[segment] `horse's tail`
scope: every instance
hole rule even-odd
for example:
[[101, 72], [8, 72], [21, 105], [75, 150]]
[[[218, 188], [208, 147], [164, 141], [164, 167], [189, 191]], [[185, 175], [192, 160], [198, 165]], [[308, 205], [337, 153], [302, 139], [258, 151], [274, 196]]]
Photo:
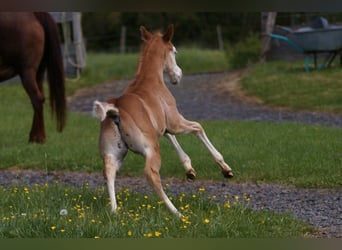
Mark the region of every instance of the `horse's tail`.
[[49, 84], [49, 95], [51, 111], [55, 113], [57, 121], [57, 131], [61, 132], [65, 126], [66, 118], [66, 108], [65, 85], [65, 75], [64, 70], [63, 59], [61, 50], [61, 46], [58, 28], [55, 22], [52, 17], [48, 13], [42, 12], [36, 12], [35, 15], [37, 19], [43, 27], [45, 35], [45, 44], [44, 53], [42, 61], [47, 67], [47, 76]]

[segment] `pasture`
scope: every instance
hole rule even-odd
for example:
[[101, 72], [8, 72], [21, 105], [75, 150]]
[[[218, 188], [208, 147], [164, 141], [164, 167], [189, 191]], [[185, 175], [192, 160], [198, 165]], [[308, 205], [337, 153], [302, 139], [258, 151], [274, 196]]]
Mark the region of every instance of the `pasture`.
[[[1, 224], [0, 237], [88, 237], [92, 238], [121, 237], [260, 237], [302, 237], [313, 230], [308, 225], [287, 214], [279, 214], [263, 211], [253, 211], [236, 201], [232, 200], [220, 204], [209, 202], [205, 194], [198, 189], [196, 194], [173, 197], [176, 207], [183, 207], [186, 217], [182, 220], [175, 219], [155, 195], [147, 196], [127, 190], [120, 190], [118, 196], [122, 201], [119, 215], [109, 214], [108, 196], [104, 188], [94, 190], [87, 187], [85, 179], [85, 187], [80, 189], [58, 185], [35, 185], [28, 187], [0, 187], [1, 198], [0, 215]], [[305, 187], [340, 188], [342, 183], [341, 171], [342, 159], [341, 153], [342, 143], [341, 129], [337, 128], [288, 123], [202, 121], [202, 124], [211, 140], [233, 169], [235, 175], [231, 182], [275, 183]], [[31, 123], [32, 111], [27, 97], [20, 85], [1, 86], [0, 96], [2, 103], [0, 110], [2, 121], [0, 125], [0, 169], [32, 169], [44, 171], [61, 170], [102, 172], [102, 163], [98, 153], [97, 145], [99, 124], [96, 119], [80, 114], [69, 112], [66, 128], [62, 134], [55, 132], [55, 125], [47, 109], [45, 113], [48, 138], [45, 145], [28, 144], [27, 132]], [[67, 89], [69, 96], [79, 89], [113, 79], [133, 77], [136, 66], [137, 55], [132, 54], [125, 57], [121, 55], [88, 54], [88, 67], [80, 80], [68, 80]], [[179, 141], [191, 158], [197, 173], [197, 178], [219, 180], [223, 179], [219, 169], [206, 150], [194, 136], [179, 136]], [[186, 73], [226, 70], [226, 66], [223, 53], [206, 51], [202, 53], [209, 53], [197, 60], [198, 64], [191, 64], [189, 59], [181, 57], [182, 51], [179, 47], [178, 63]], [[179, 162], [177, 155], [166, 140], [161, 138], [162, 160], [161, 177], [184, 178], [184, 170]], [[143, 161], [141, 157], [129, 153], [118, 176], [143, 176]], [[184, 50], [184, 56], [197, 52]], [[215, 58], [220, 62], [213, 64], [209, 58]], [[332, 112], [340, 112], [338, 104]], [[62, 209], [67, 209], [67, 214], [62, 214]], [[309, 105], [305, 109], [316, 109]], [[340, 88], [333, 84], [331, 88]], [[331, 112], [330, 108], [322, 110]], [[327, 74], [318, 72], [314, 74]]]

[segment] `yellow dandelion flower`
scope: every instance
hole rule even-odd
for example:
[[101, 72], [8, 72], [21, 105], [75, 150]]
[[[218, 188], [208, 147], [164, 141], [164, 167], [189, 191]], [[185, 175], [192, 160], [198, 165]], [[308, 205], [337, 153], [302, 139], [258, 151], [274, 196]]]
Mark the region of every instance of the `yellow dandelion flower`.
[[127, 233], [128, 236], [132, 236], [133, 234], [131, 230], [130, 229]]
[[101, 236], [96, 236], [98, 235], [94, 236], [94, 239], [99, 239], [100, 237]]
[[63, 233], [65, 232], [65, 229], [61, 229], [60, 232]]
[[204, 187], [200, 187], [198, 190], [198, 191], [203, 192], [205, 191], [205, 188]]
[[51, 226], [51, 228], [50, 226], [51, 230], [56, 230], [57, 227], [55, 226]]
[[181, 221], [185, 224], [191, 224], [190, 220], [189, 222], [189, 217], [187, 216], [183, 216], [181, 219]]
[[231, 208], [230, 201], [229, 200], [224, 203], [224, 208], [228, 208], [227, 209]]
[[147, 237], [151, 238], [153, 236], [152, 232], [149, 232], [147, 235]]
[[207, 218], [206, 217], [203, 221], [205, 224], [209, 224], [210, 222], [211, 221]]
[[154, 235], [157, 237], [161, 236], [163, 234], [161, 232], [155, 231]]

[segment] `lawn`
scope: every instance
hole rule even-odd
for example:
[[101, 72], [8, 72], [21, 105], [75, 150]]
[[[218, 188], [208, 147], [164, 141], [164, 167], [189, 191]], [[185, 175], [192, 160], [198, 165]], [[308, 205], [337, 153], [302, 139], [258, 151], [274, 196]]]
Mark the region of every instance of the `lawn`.
[[[235, 175], [233, 181], [242, 182], [246, 181], [289, 184], [306, 187], [339, 187], [342, 183], [341, 171], [342, 159], [342, 134], [339, 128], [306, 125], [291, 123], [282, 123], [222, 121], [211, 122], [203, 120], [202, 124], [212, 142], [223, 155], [229, 165], [233, 168]], [[27, 143], [29, 129], [31, 124], [32, 112], [29, 102], [21, 86], [4, 86], [0, 95], [2, 101], [10, 103], [10, 98], [16, 97], [17, 101], [11, 105], [4, 105], [0, 107], [0, 113], [4, 114], [0, 126], [0, 168], [29, 168], [43, 170], [55, 170], [102, 171], [102, 162], [98, 154], [97, 144], [99, 129], [99, 124], [98, 120], [90, 116], [69, 112], [67, 125], [63, 133], [56, 133], [55, 128], [55, 123], [50, 117], [48, 108], [45, 116], [48, 140], [45, 145], [32, 145]], [[193, 135], [184, 135], [178, 137], [183, 149], [188, 153], [197, 172], [198, 178], [223, 179], [219, 169], [204, 146]], [[161, 138], [162, 157], [163, 165], [161, 172], [162, 176], [184, 177], [184, 171], [173, 148], [165, 138]], [[130, 152], [120, 172], [123, 175], [143, 175], [143, 158]]]
[[122, 189], [117, 193], [118, 207], [118, 214], [109, 214], [108, 196], [104, 188], [93, 190], [86, 185], [78, 189], [62, 186], [57, 183], [52, 185], [37, 185], [20, 187], [0, 188], [0, 194], [2, 198], [0, 202], [0, 238], [113, 238], [296, 238], [313, 231], [306, 223], [301, 222], [286, 214], [278, 214], [264, 211], [255, 212], [233, 199], [228, 199], [222, 204], [207, 201], [204, 189], [195, 190], [192, 194], [182, 194], [176, 197], [170, 197], [185, 216], [180, 220], [175, 217], [166, 209], [165, 205], [154, 196], [143, 195], [127, 189]]
[[342, 113], [342, 71], [340, 66], [337, 66], [322, 70], [313, 70], [309, 72], [305, 72], [301, 62], [297, 62], [293, 63], [277, 61], [263, 64], [256, 65], [250, 69], [247, 75], [241, 82], [242, 88], [247, 95], [253, 96], [258, 98], [268, 105], [277, 107], [288, 108], [294, 110], [306, 110], [331, 113]]

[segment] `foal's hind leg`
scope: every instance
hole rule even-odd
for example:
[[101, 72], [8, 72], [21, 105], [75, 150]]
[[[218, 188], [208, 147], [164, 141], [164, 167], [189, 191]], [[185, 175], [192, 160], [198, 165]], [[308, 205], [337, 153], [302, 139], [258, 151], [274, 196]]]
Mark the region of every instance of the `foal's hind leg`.
[[221, 153], [217, 151], [208, 138], [203, 128], [198, 122], [190, 121], [187, 120], [182, 117], [180, 117], [180, 121], [175, 132], [175, 134], [182, 134], [193, 133], [199, 138], [209, 151], [215, 160], [218, 165], [220, 166], [222, 173], [223, 174], [225, 178], [229, 178], [233, 177], [233, 173], [232, 170], [226, 162], [225, 162], [223, 157]]
[[182, 162], [184, 167], [186, 171], [186, 175], [188, 179], [192, 180], [196, 178], [196, 172], [193, 168], [191, 164], [191, 160], [189, 156], [185, 153], [179, 144], [175, 136], [168, 133], [165, 133], [165, 137], [169, 140], [174, 147], [179, 157], [181, 162]]
[[117, 205], [115, 193], [115, 184], [116, 174], [117, 170], [121, 167], [119, 165], [120, 163], [116, 161], [114, 155], [108, 154], [103, 156], [104, 165], [104, 169], [103, 173], [107, 183], [108, 192], [110, 197], [110, 201], [111, 207], [112, 212], [116, 213], [117, 211]]
[[154, 150], [148, 150], [149, 153], [145, 156], [145, 158], [146, 162], [144, 171], [148, 181], [153, 188], [154, 190], [165, 203], [169, 210], [178, 217], [181, 219], [182, 215], [176, 208], [165, 193], [162, 187], [162, 184], [159, 172], [161, 165], [161, 159], [159, 151], [160, 150], [155, 148]]
[[[46, 139], [45, 132], [44, 121], [43, 110], [44, 96], [42, 92], [42, 86], [41, 88], [42, 83], [37, 84], [36, 75], [35, 71], [33, 70], [27, 70], [20, 75], [23, 86], [30, 98], [34, 113], [32, 125], [29, 138], [29, 142], [44, 143]], [[37, 79], [42, 82], [42, 77], [41, 79]]]
[[117, 126], [113, 121], [112, 118], [107, 118], [101, 122], [101, 125], [99, 141], [99, 148], [100, 154], [103, 160], [104, 166], [103, 172], [107, 183], [108, 192], [110, 197], [111, 208], [112, 212], [117, 212], [117, 206], [115, 192], [115, 184], [116, 174], [120, 167], [127, 152], [127, 148], [121, 138], [119, 130]]

